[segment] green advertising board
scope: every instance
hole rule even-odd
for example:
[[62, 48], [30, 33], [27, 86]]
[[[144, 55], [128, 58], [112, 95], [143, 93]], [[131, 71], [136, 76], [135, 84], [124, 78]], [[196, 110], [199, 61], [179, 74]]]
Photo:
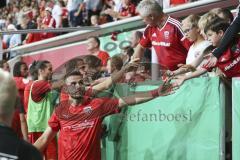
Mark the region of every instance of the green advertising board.
[[116, 41], [111, 39], [112, 36], [110, 35], [111, 36], [100, 37], [101, 44], [100, 48], [105, 51], [108, 52], [111, 57], [117, 54], [120, 54], [122, 52], [121, 49], [122, 48], [127, 46], [130, 45], [130, 39], [132, 32], [133, 31], [128, 31], [130, 32], [126, 32], [120, 33], [116, 35], [117, 39]]
[[233, 124], [232, 125], [232, 144], [233, 160], [239, 160], [240, 158], [240, 98], [240, 78], [234, 78], [232, 81], [232, 115], [233, 118], [232, 119]]
[[[219, 78], [197, 78], [185, 82], [183, 86], [178, 89], [174, 94], [164, 97], [160, 97], [145, 103], [133, 106], [126, 107], [121, 114], [109, 116], [104, 120], [108, 127], [108, 136], [103, 141], [103, 146], [102, 155], [104, 160], [219, 160], [223, 159], [222, 149], [223, 139], [223, 132], [224, 120], [223, 115], [224, 105], [224, 95]], [[146, 84], [139, 84], [134, 87], [126, 84], [117, 86], [114, 93], [127, 96], [131, 91], [145, 91], [155, 89], [158, 85]]]

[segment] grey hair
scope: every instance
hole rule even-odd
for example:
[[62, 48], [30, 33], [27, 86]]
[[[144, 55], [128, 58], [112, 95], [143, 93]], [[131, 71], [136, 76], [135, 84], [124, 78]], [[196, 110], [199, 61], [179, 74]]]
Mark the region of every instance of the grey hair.
[[0, 116], [9, 116], [13, 113], [16, 102], [17, 90], [16, 85], [11, 75], [7, 72], [1, 69], [0, 70]]
[[164, 13], [163, 12], [163, 9], [162, 8], [156, 0], [143, 0], [138, 4], [137, 9], [137, 11], [140, 15], [144, 17], [149, 15], [153, 13], [160, 14]]

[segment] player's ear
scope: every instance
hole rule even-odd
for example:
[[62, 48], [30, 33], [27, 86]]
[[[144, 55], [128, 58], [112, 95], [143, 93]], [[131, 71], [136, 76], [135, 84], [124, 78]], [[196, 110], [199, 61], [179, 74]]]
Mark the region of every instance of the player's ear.
[[224, 31], [223, 30], [219, 30], [218, 34], [221, 36], [225, 35], [224, 34]]

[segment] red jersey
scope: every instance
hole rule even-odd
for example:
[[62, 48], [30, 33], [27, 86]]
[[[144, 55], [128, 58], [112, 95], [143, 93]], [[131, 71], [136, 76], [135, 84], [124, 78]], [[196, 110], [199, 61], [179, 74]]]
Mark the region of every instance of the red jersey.
[[50, 28], [55, 28], [56, 27], [56, 23], [53, 17], [51, 16], [45, 16], [42, 21], [42, 24], [46, 25]]
[[132, 16], [138, 15], [136, 13], [136, 6], [133, 4], [131, 4], [125, 7], [122, 7], [120, 10], [120, 15], [124, 17], [127, 16], [131, 15]]
[[27, 80], [26, 79], [24, 83], [24, 78], [22, 77], [14, 77], [14, 80], [16, 84], [18, 91], [21, 101], [22, 102], [24, 102], [24, 92], [25, 88], [27, 85], [29, 81]]
[[[229, 47], [228, 48], [222, 55], [218, 60], [216, 66], [217, 67], [229, 78], [236, 77], [240, 77], [240, 38], [238, 38], [235, 42], [234, 44]], [[208, 70], [211, 70], [211, 68], [208, 68], [205, 66], [202, 67]]]
[[68, 12], [67, 8], [63, 7], [62, 8], [62, 15], [61, 13], [62, 19], [67, 19], [68, 17]]
[[24, 105], [24, 109], [27, 114], [28, 105], [28, 103], [30, 92], [30, 91], [33, 81], [30, 81], [26, 86], [24, 92], [24, 102], [23, 100]]
[[68, 159], [75, 160], [101, 160], [100, 139], [101, 139], [102, 123], [104, 117], [111, 114], [117, 113], [119, 112], [118, 103], [118, 99], [101, 98], [97, 98], [86, 103], [75, 107], [71, 106], [67, 101], [59, 104], [56, 108], [49, 121], [49, 125], [52, 129], [52, 130], [57, 132], [60, 131], [59, 135], [58, 144], [58, 156], [59, 160], [64, 160]]
[[100, 50], [97, 56], [102, 62], [102, 66], [106, 66], [107, 64], [107, 62], [110, 56], [109, 55], [107, 52], [103, 51]]
[[19, 116], [20, 112], [17, 110], [16, 109], [13, 115], [11, 127], [15, 132], [19, 138], [23, 138], [22, 132], [21, 129], [20, 114]]
[[23, 137], [22, 132], [20, 118], [20, 114], [24, 114], [25, 113], [21, 99], [16, 105], [15, 111], [12, 118], [12, 126], [11, 126], [12, 128], [18, 136], [20, 138], [22, 138]]
[[24, 114], [23, 104], [24, 100], [24, 92], [26, 85], [27, 87], [28, 82], [29, 81], [25, 80], [27, 82], [24, 82], [24, 78], [22, 77], [13, 77], [16, 84], [16, 88], [17, 87], [20, 99], [20, 104], [17, 104], [17, 110], [15, 110], [12, 121], [12, 127], [13, 129], [17, 134], [20, 138], [22, 138], [22, 134], [21, 127], [20, 117], [19, 115], [20, 113]]
[[172, 71], [178, 69], [177, 65], [180, 64], [185, 64], [186, 59], [189, 48], [191, 44], [191, 42], [184, 37], [184, 34], [180, 26], [181, 26], [180, 22], [175, 19], [174, 19], [169, 16], [166, 22], [162, 28], [160, 28], [157, 26], [147, 26], [147, 27], [144, 32], [142, 39], [141, 38], [140, 43], [144, 48], [148, 48], [153, 47], [153, 49], [156, 53], [158, 57], [158, 59], [159, 65], [165, 68], [172, 70]]
[[30, 88], [29, 89], [29, 93], [27, 94], [30, 94], [31, 85], [32, 87], [32, 93], [31, 91], [32, 100], [36, 102], [40, 102], [45, 96], [45, 94], [51, 91], [51, 85], [48, 81], [42, 80], [37, 80], [39, 81], [35, 81], [33, 85], [33, 81], [31, 84]]

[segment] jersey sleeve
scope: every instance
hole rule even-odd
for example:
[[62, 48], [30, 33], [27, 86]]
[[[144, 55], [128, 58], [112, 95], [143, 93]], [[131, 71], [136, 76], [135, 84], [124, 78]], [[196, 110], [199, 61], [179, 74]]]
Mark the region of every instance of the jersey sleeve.
[[103, 66], [106, 66], [107, 64], [107, 62], [110, 56], [109, 55], [107, 52], [101, 51], [101, 54], [100, 52], [99, 57], [101, 61]]
[[219, 58], [220, 58], [224, 51], [226, 51], [229, 46], [229, 45], [237, 34], [238, 33], [240, 32], [240, 9], [239, 7], [239, 11], [237, 16], [229, 27], [226, 31], [219, 45], [219, 47], [214, 50], [212, 54], [216, 57]]
[[119, 99], [113, 98], [97, 98], [99, 99], [95, 99], [93, 103], [95, 105], [99, 107], [95, 108], [95, 114], [98, 114], [98, 116], [104, 117], [108, 115], [115, 114], [120, 112], [120, 108], [118, 107], [119, 101]]
[[33, 85], [32, 88], [31, 94], [33, 101], [37, 102], [41, 101], [44, 97], [46, 93], [47, 93], [51, 90], [51, 86], [49, 82], [45, 81], [39, 81], [35, 82], [31, 85]]
[[174, 35], [178, 36], [174, 38], [181, 40], [180, 41], [180, 42], [182, 45], [186, 50], [187, 52], [192, 44], [193, 43], [189, 41], [185, 36], [181, 27], [176, 27], [176, 31], [177, 29], [176, 33], [178, 33]]
[[55, 110], [48, 122], [49, 127], [51, 127], [53, 131], [58, 132], [60, 129], [60, 123], [58, 118], [55, 112]]
[[15, 79], [16, 85], [19, 91], [20, 90], [24, 90], [26, 85], [26, 84], [23, 83], [22, 78], [18, 77], [13, 78]]
[[152, 47], [150, 36], [151, 32], [151, 29], [148, 27], [147, 27], [144, 32], [142, 37], [140, 41], [140, 45], [145, 48], [148, 48]]

